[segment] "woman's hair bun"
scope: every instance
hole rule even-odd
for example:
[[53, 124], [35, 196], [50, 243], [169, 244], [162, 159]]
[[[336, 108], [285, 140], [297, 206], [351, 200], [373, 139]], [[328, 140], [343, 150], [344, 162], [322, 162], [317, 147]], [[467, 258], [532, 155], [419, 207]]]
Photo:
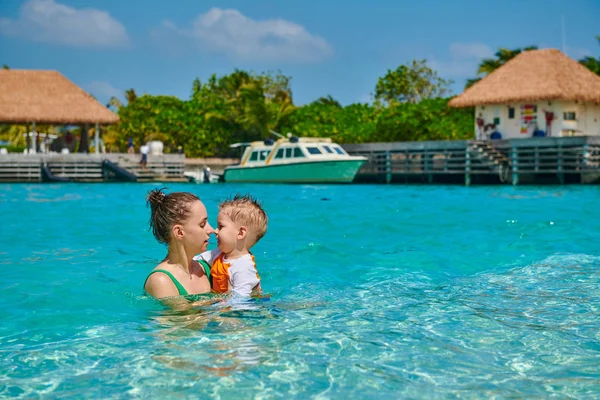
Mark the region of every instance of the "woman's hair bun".
[[157, 189], [154, 189], [149, 192], [147, 196], [147, 204], [149, 204], [151, 208], [151, 209], [155, 209], [162, 203], [166, 196], [166, 193], [164, 192], [165, 188], [161, 188]]

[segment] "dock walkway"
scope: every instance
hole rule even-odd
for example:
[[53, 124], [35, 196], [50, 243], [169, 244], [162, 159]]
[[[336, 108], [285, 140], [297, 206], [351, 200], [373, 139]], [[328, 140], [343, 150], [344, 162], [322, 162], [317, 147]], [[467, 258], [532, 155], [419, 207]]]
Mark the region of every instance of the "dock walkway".
[[367, 156], [369, 160], [358, 173], [354, 182], [404, 183], [462, 183], [466, 185], [477, 184], [507, 184], [600, 183], [600, 137], [589, 137], [537, 138], [485, 141], [439, 141], [347, 144], [343, 146], [349, 154]]
[[183, 174], [185, 155], [175, 154], [149, 155], [146, 170], [139, 164], [140, 154], [117, 153], [101, 154], [86, 154], [74, 153], [72, 154], [6, 154], [0, 155], [0, 182], [36, 182], [51, 181], [58, 177], [56, 181], [91, 182], [124, 181], [187, 181]]

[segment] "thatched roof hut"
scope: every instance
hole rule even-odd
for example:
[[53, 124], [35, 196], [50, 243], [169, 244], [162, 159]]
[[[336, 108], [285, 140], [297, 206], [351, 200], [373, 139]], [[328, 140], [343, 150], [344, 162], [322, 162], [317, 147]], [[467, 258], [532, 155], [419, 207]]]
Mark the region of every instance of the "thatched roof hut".
[[470, 107], [478, 105], [515, 103], [524, 102], [533, 102], [541, 100], [566, 100], [595, 103], [600, 103], [600, 77], [589, 70], [584, 66], [555, 49], [542, 49], [523, 52], [469, 88], [449, 102], [450, 107]]
[[14, 70], [0, 70], [0, 123], [27, 123], [31, 122], [55, 124], [84, 124], [88, 123], [113, 124], [118, 122], [118, 116], [96, 100], [89, 94], [56, 71], [24, 70]]

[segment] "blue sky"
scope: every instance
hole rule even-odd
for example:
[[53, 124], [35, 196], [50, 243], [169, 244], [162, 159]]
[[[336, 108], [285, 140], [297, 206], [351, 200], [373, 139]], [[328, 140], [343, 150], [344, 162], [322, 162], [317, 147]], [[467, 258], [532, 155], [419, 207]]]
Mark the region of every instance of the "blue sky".
[[378, 78], [403, 63], [424, 58], [444, 78], [456, 81], [452, 86], [454, 94], [461, 93], [466, 78], [474, 77], [479, 59], [492, 55], [500, 47], [514, 48], [533, 45], [563, 49], [562, 19], [567, 54], [576, 59], [588, 55], [599, 56], [600, 47], [594, 37], [600, 34], [600, 0], [521, 0], [486, 1], [482, 0], [429, 1], [287, 0], [233, 0], [227, 1], [163, 0], [0, 0], [0, 64], [7, 64], [12, 68], [57, 70], [105, 103], [112, 94], [121, 97], [124, 90], [132, 87], [139, 93], [174, 95], [185, 99], [189, 98], [193, 79], [199, 77], [204, 80], [213, 73], [226, 74], [238, 68], [256, 71], [279, 71], [292, 77], [292, 87], [295, 104], [304, 104], [330, 94], [344, 105], [369, 101]]

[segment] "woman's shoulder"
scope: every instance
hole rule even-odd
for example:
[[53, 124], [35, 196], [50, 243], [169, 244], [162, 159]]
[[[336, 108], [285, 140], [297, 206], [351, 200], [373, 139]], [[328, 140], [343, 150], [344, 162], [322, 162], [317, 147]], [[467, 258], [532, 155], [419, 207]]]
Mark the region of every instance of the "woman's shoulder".
[[152, 271], [148, 275], [144, 285], [144, 290], [148, 293], [156, 297], [163, 297], [177, 295], [178, 290], [174, 281], [175, 278], [167, 266], [160, 264]]

